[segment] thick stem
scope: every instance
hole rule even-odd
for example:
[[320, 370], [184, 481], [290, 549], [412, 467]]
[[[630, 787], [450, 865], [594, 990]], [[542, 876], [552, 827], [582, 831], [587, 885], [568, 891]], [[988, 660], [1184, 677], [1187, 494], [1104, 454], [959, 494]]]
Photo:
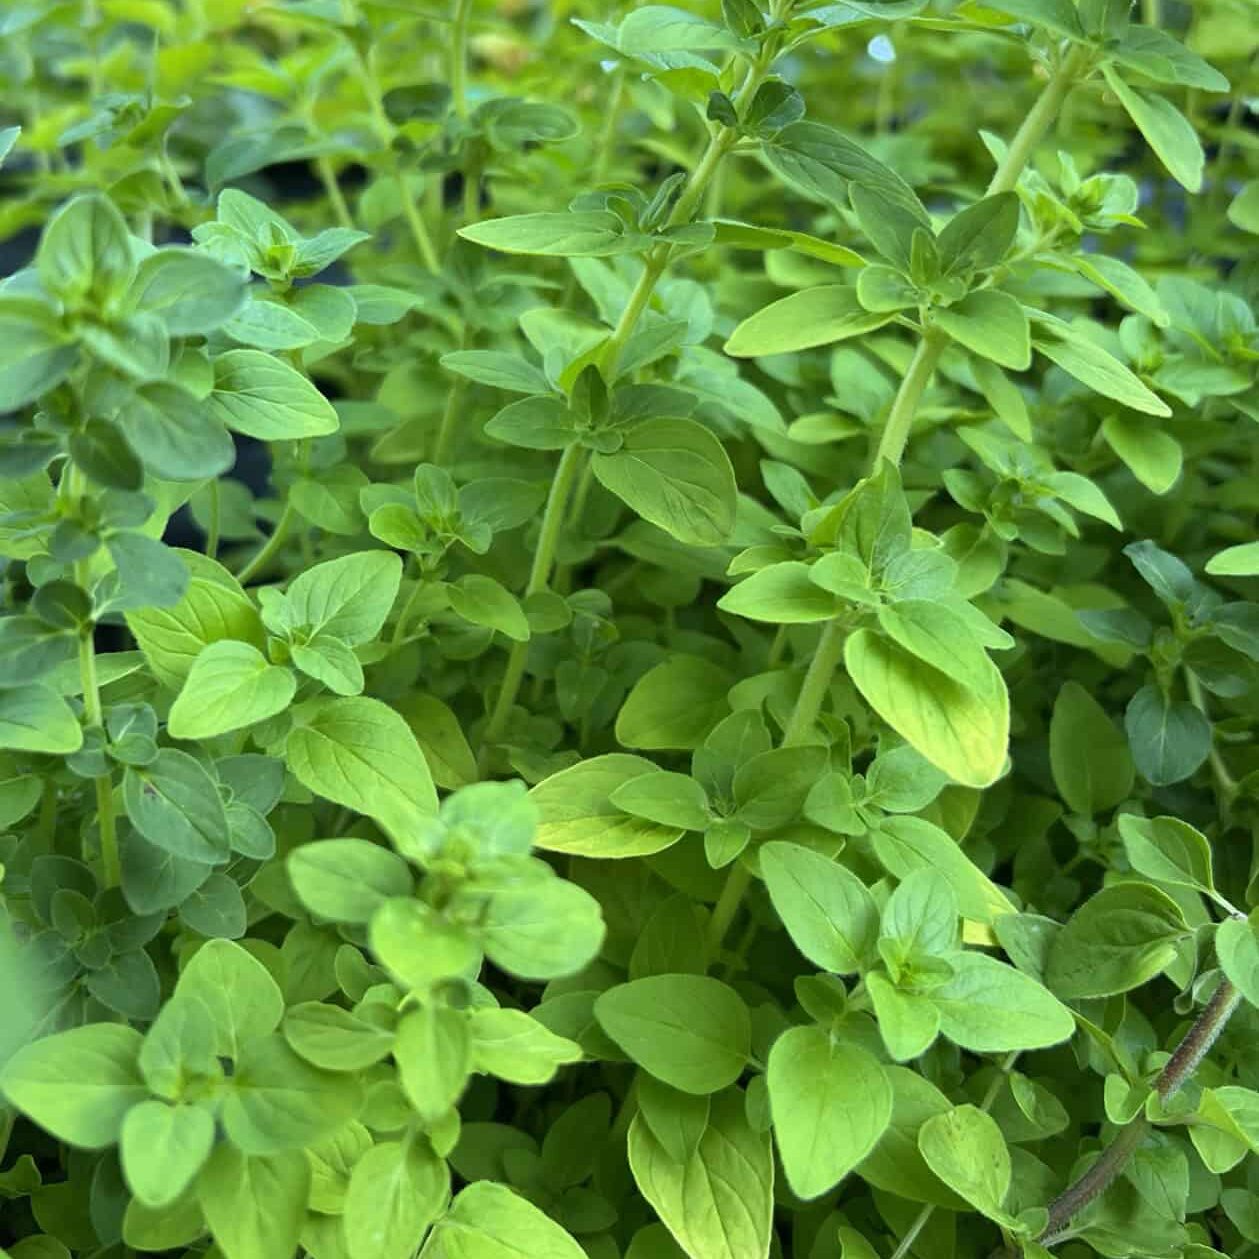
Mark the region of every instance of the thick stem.
[[833, 675], [841, 660], [846, 633], [846, 624], [837, 616], [825, 625], [802, 684], [783, 736], [783, 746], [794, 746], [806, 742], [810, 736], [829, 690]]
[[[1132, 1155], [1149, 1135], [1152, 1126], [1146, 1116], [1139, 1116], [1123, 1127], [1089, 1169], [1050, 1204], [1048, 1221], [1039, 1239], [1047, 1247], [1065, 1239], [1073, 1217], [1103, 1193], [1119, 1175]], [[1159, 1098], [1164, 1104], [1190, 1079], [1218, 1038], [1242, 998], [1229, 981], [1223, 981], [1164, 1067], [1154, 1086]]]
[[919, 404], [947, 342], [947, 337], [937, 329], [928, 327], [919, 341], [912, 360], [902, 380], [886, 422], [874, 459], [874, 471], [885, 460], [895, 465], [900, 463]]
[[[526, 598], [547, 589], [566, 513], [568, 500], [582, 463], [583, 448], [575, 442], [565, 449], [553, 480], [545, 509], [525, 594]], [[491, 748], [503, 735], [520, 689], [527, 660], [529, 645], [527, 641], [513, 644], [497, 699], [483, 735], [482, 750], [482, 773]]]
[[715, 960], [751, 881], [751, 875], [744, 865], [737, 859], [732, 865], [709, 921], [706, 936], [707, 957], [710, 967]]
[[1085, 46], [1075, 44], [1063, 59], [1017, 131], [987, 190], [987, 196], [1014, 189], [1036, 148], [1055, 120], [1066, 98], [1087, 67], [1090, 54]]

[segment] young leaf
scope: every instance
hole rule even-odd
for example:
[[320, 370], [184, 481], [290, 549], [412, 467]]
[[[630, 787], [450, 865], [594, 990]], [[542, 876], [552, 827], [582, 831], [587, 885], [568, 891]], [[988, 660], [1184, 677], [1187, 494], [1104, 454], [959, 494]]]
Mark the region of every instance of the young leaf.
[[774, 1043], [769, 1055], [767, 1079], [776, 1140], [789, 1186], [798, 1197], [809, 1200], [829, 1191], [862, 1161], [883, 1134], [892, 1116], [893, 1092], [879, 1061], [856, 1045], [833, 1043], [828, 1033], [817, 1027], [797, 1027], [784, 1032]]

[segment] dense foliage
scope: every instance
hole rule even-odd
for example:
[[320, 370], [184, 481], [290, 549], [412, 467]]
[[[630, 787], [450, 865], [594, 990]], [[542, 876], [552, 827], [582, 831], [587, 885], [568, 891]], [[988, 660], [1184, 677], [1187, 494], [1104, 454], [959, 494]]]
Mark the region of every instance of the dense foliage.
[[1259, 1256], [1259, 892], [1259, 386], [1256, 0], [784, 0], [630, 6], [515, 0], [9, 0], [0, 13], [0, 240], [12, 261], [0, 290], [0, 1256], [375, 1259], [1046, 1259]]

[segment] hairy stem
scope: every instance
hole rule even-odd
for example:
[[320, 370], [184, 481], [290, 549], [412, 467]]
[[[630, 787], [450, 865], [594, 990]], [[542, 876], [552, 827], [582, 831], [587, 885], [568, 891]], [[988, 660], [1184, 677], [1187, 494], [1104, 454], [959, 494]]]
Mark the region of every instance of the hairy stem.
[[710, 967], [715, 960], [751, 881], [751, 874], [737, 857], [730, 869], [717, 902], [710, 917], [706, 933], [706, 949]]
[[1075, 45], [1063, 59], [1018, 129], [987, 190], [987, 196], [1014, 189], [1035, 150], [1055, 120], [1067, 96], [1087, 68], [1090, 54], [1084, 45]]
[[[1065, 1239], [1073, 1217], [1108, 1189], [1150, 1132], [1152, 1125], [1143, 1114], [1123, 1127], [1093, 1164], [1071, 1185], [1050, 1204], [1048, 1221], [1039, 1239], [1047, 1247]], [[1229, 981], [1223, 981], [1164, 1067], [1154, 1086], [1159, 1098], [1164, 1104], [1190, 1079], [1218, 1038], [1240, 1001], [1240, 995]]]
[[874, 459], [874, 471], [885, 460], [895, 465], [900, 463], [919, 404], [948, 340], [938, 329], [928, 327], [920, 339], [908, 369], [902, 380], [885, 424]]
[[[582, 463], [583, 448], [575, 443], [565, 449], [553, 480], [544, 513], [525, 594], [526, 598], [547, 589], [566, 513], [568, 501]], [[483, 735], [481, 756], [483, 773], [491, 748], [504, 734], [522, 682], [529, 649], [528, 641], [513, 643], [497, 699]]]
[[264, 572], [287, 542], [296, 514], [291, 502], [287, 502], [270, 536], [255, 554], [236, 575], [241, 585], [245, 585], [256, 576]]

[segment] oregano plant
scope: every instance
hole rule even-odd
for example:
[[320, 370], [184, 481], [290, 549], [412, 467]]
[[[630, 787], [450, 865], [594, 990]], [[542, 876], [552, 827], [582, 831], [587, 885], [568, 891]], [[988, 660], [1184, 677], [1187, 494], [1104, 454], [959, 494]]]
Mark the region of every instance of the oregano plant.
[[514, 0], [14, 0], [0, 24], [0, 1259], [1047, 1259], [1259, 1259], [1259, 440], [1259, 11], [1250, 0], [716, 0], [674, 5]]

